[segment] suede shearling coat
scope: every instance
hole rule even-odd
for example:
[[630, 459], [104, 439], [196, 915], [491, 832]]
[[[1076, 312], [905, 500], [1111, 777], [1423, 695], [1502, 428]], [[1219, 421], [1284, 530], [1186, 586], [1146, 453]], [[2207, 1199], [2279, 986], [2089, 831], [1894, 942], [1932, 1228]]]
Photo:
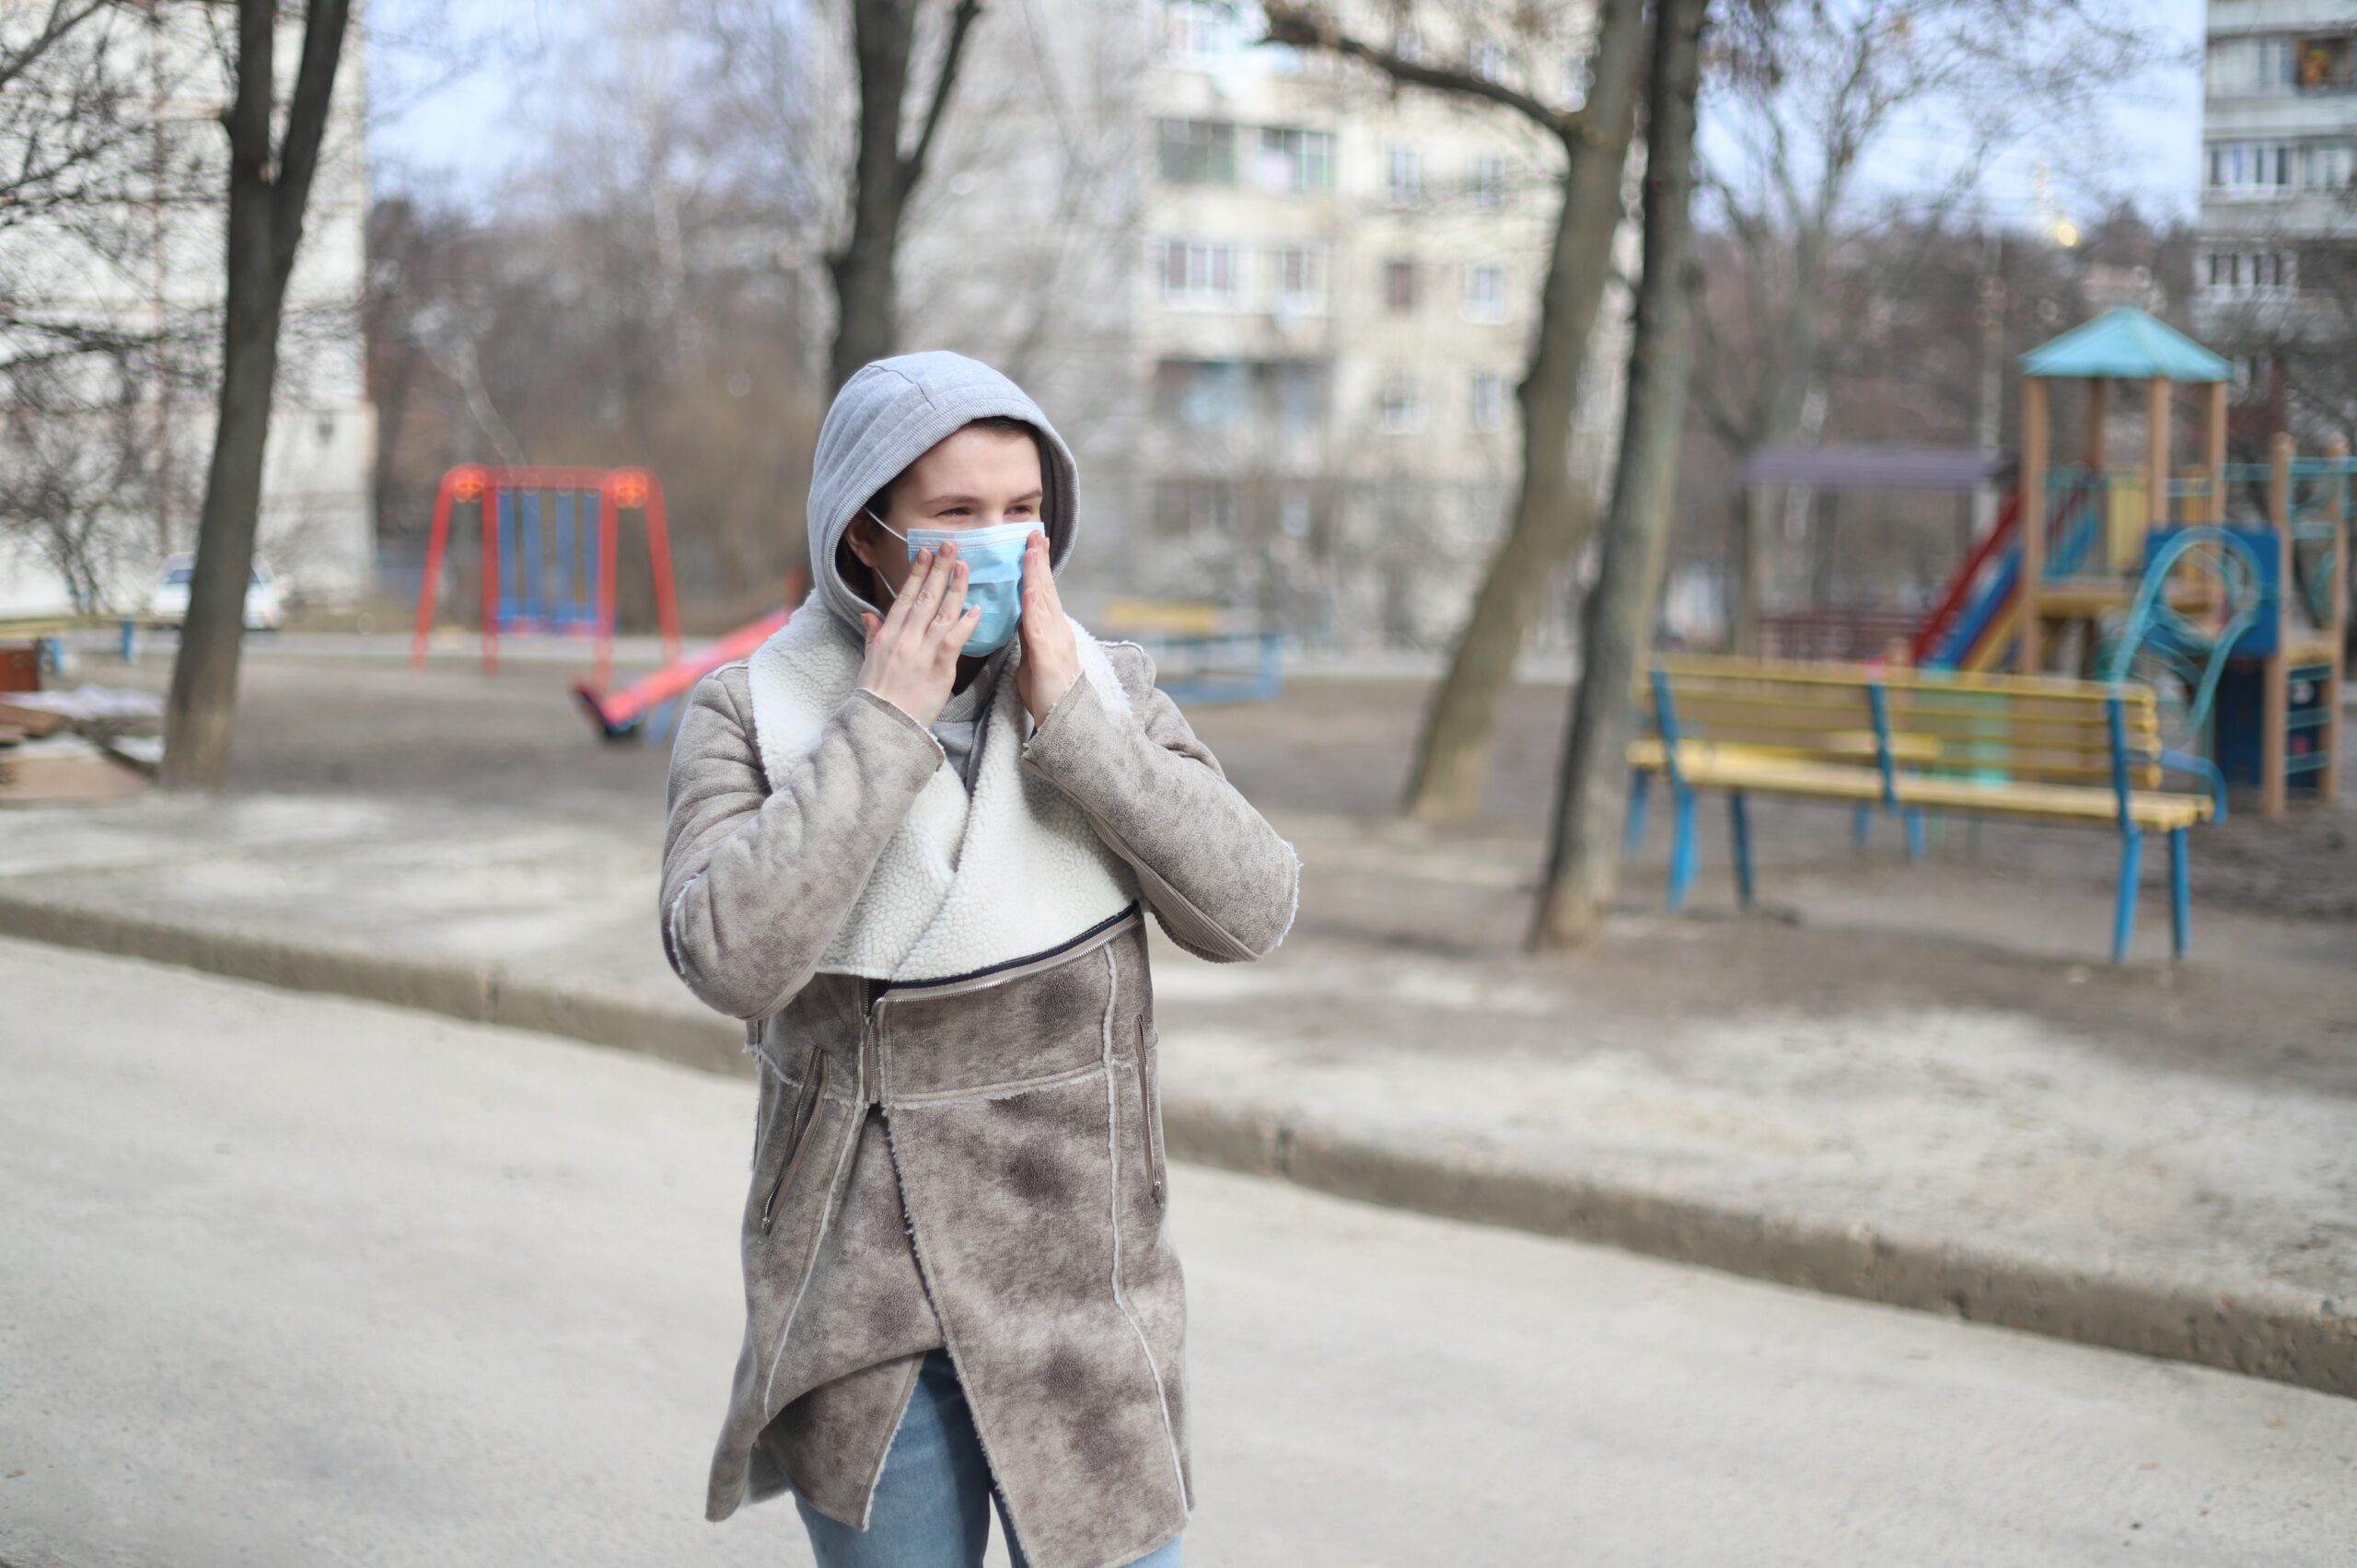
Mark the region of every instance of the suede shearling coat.
[[792, 1489], [830, 1517], [865, 1528], [881, 1464], [929, 1348], [948, 1348], [1023, 1548], [1037, 1568], [1106, 1568], [1132, 1562], [1180, 1532], [1192, 1508], [1183, 1274], [1168, 1232], [1146, 912], [1187, 952], [1221, 963], [1266, 956], [1290, 929], [1299, 898], [1299, 858], [1226, 779], [1132, 643], [1101, 644], [1073, 621], [1081, 673], [1036, 727], [1020, 701], [1016, 646], [979, 732], [970, 796], [926, 726], [854, 682], [861, 650], [814, 594], [751, 658], [709, 674], [691, 693], [674, 744], [661, 895], [664, 942], [673, 968], [702, 1000], [746, 1023], [760, 1077], [749, 1182], [740, 1222], [747, 1327], [709, 1482], [710, 1518]]

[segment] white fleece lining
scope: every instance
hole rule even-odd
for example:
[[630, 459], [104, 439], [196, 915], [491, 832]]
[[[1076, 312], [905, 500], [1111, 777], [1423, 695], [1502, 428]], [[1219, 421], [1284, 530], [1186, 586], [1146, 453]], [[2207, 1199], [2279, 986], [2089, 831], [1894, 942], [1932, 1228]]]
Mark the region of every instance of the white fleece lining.
[[[1119, 1115], [1116, 1104], [1112, 1021], [1119, 996], [1118, 964], [1112, 947], [1105, 948], [1109, 979], [1109, 996], [1102, 1026], [1102, 1052], [1107, 1098], [1109, 1138], [1109, 1219], [1112, 1246], [1110, 1283], [1113, 1300], [1136, 1337], [1154, 1382], [1184, 1515], [1191, 1512], [1173, 1426], [1160, 1374], [1148, 1341], [1122, 1296], [1120, 1276], [1120, 1162], [1118, 1144]], [[1145, 1141], [1141, 1128], [1141, 1144]]]
[[[949, 768], [937, 765], [881, 854], [862, 891], [817, 966], [821, 970], [906, 981], [946, 978], [1042, 951], [1113, 915], [1140, 896], [1134, 872], [1097, 833], [1083, 812], [1053, 784], [1019, 766], [1028, 717], [1013, 668], [1004, 671], [977, 742], [982, 749], [970, 796]], [[864, 654], [813, 598], [749, 657], [747, 665], [756, 739], [772, 787], [784, 779], [855, 686]], [[1094, 636], [1068, 615], [1082, 671], [1092, 692], [1120, 714], [1132, 711], [1118, 675]]]

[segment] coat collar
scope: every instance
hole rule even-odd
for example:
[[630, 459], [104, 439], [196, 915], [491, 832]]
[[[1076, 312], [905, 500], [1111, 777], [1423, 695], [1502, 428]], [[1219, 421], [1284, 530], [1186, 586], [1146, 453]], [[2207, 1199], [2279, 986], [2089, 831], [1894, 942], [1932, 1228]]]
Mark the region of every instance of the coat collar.
[[[1019, 692], [1020, 644], [1010, 652], [976, 742], [981, 748], [970, 796], [946, 764], [935, 769], [883, 849], [857, 900], [818, 965], [819, 970], [906, 982], [946, 978], [1044, 952], [1116, 914], [1140, 895], [1133, 872], [1096, 833], [1080, 809], [1051, 781], [1020, 766], [1020, 752], [1033, 726]], [[813, 598], [749, 657], [748, 673], [757, 744], [772, 789], [781, 788], [854, 686], [865, 654]], [[1100, 645], [1075, 619], [1066, 616], [1092, 692], [1120, 711], [1129, 711], [1127, 693]]]

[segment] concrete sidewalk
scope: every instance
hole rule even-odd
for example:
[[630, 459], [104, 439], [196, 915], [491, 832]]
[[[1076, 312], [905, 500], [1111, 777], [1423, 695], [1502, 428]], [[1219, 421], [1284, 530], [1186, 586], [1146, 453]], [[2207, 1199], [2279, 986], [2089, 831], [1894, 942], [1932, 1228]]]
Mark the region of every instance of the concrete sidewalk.
[[[1521, 848], [1272, 811], [1309, 866], [1301, 922], [1278, 955], [1256, 966], [1204, 966], [1156, 938], [1168, 1132], [1176, 1154], [1409, 1208], [1586, 1239], [1799, 1284], [2357, 1395], [2357, 1075], [2326, 1019], [2357, 1017], [2328, 928], [2261, 929], [2204, 912], [2215, 943], [2268, 959], [2154, 974], [2031, 961], [1991, 943], [1892, 934], [1874, 876], [1823, 882], [1812, 901], [1851, 923], [1834, 932], [1769, 919], [1626, 920], [1605, 954], [1554, 964], [1502, 956], [1496, 928], [1518, 918]], [[583, 821], [356, 797], [250, 796], [206, 802], [165, 798], [10, 819], [0, 832], [0, 932], [551, 1032], [727, 1072], [745, 1068], [738, 1027], [702, 1009], [664, 968], [654, 929], [657, 801], [637, 834]], [[1958, 906], [2021, 909], [2017, 923], [2084, 923], [2069, 889]], [[1808, 983], [1831, 941], [1870, 982]], [[1423, 926], [1466, 932], [1457, 950], [1386, 922], [1412, 902]], [[2266, 1027], [2270, 997], [2306, 997]], [[2248, 1018], [2242, 1039], [2221, 1040], [2217, 1019]], [[1944, 885], [1973, 890], [1968, 869], [1943, 867]]]

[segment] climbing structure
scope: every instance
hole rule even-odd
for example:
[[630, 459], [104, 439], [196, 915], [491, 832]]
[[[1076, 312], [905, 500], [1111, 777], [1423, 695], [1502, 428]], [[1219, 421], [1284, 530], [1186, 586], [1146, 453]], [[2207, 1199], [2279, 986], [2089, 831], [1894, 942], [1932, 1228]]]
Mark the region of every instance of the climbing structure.
[[[2141, 310], [2121, 307], [2026, 354], [2018, 487], [1994, 528], [1981, 540], [1917, 632], [1910, 651], [1918, 665], [1969, 671], [2061, 672], [2153, 685], [2174, 748], [2212, 759], [2229, 782], [2257, 789], [2263, 816], [2276, 819], [2293, 793], [2329, 797], [2336, 793], [2347, 609], [2342, 579], [2350, 486], [2357, 472], [2342, 447], [2303, 462], [2279, 435], [2269, 464], [2226, 463], [2226, 361]], [[2107, 401], [2119, 381], [2143, 386], [2147, 448], [2139, 467], [2115, 470], [2107, 463]], [[2050, 387], [2057, 380], [2084, 383], [2090, 408], [2083, 461], [2061, 465], [2050, 459]], [[2171, 462], [2173, 399], [2183, 386], [2200, 389], [2203, 461], [2179, 470]], [[2230, 499], [2263, 495], [2264, 505], [2230, 520]]]

